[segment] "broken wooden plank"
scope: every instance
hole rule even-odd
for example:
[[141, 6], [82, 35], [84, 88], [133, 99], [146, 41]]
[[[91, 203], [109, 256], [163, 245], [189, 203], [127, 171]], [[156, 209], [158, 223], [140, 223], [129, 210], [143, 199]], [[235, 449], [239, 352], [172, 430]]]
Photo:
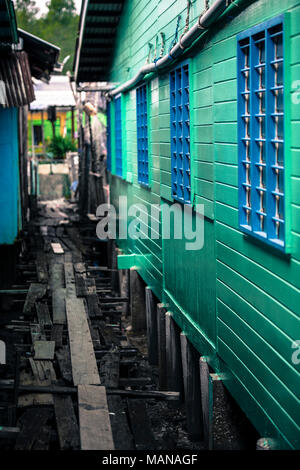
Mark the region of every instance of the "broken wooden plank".
[[33, 308], [37, 300], [42, 298], [46, 294], [47, 288], [46, 284], [31, 283], [28, 291], [25, 303], [23, 308], [23, 312], [24, 314], [28, 314], [32, 313]]
[[83, 450], [114, 450], [114, 445], [108, 408], [105, 387], [92, 385], [78, 385], [78, 395], [79, 417], [81, 449]]
[[51, 326], [52, 324], [48, 306], [46, 303], [36, 302], [35, 304], [38, 320], [39, 324], [42, 326]]
[[66, 306], [71, 357], [73, 381], [74, 385], [84, 384], [89, 385], [96, 384], [100, 384], [100, 380], [89, 327], [83, 299], [68, 297], [66, 299]]
[[49, 385], [54, 382], [56, 382], [56, 374], [51, 361], [44, 361], [34, 360], [33, 358], [29, 358], [30, 365], [34, 376], [36, 380], [39, 385]]
[[149, 418], [147, 412], [146, 405], [144, 400], [128, 400], [127, 403], [129, 413], [130, 425], [132, 430], [135, 443], [136, 450], [153, 450], [157, 449], [157, 444], [154, 437], [151, 427]]
[[72, 396], [63, 396], [55, 395], [54, 400], [54, 406], [57, 429], [59, 438], [60, 448], [62, 450], [76, 450], [80, 448], [80, 443], [78, 423], [77, 422], [71, 397]]

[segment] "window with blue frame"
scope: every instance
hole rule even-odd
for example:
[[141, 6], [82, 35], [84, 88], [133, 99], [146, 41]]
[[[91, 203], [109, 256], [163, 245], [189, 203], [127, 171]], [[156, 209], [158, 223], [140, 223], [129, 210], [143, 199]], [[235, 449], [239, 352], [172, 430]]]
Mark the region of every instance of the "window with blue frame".
[[284, 40], [283, 17], [278, 17], [238, 35], [238, 118], [239, 140], [239, 220], [241, 229], [273, 246], [285, 249], [284, 171]]
[[111, 170], [111, 104], [109, 101], [107, 104], [107, 148], [107, 168], [110, 172]]
[[170, 73], [170, 92], [171, 146], [171, 172], [172, 194], [173, 198], [184, 203], [191, 203], [191, 174], [190, 151], [190, 121], [189, 98], [189, 65], [184, 63]]
[[137, 146], [138, 168], [138, 182], [142, 184], [148, 185], [149, 183], [148, 146], [148, 125], [147, 102], [147, 88], [146, 84], [145, 84], [136, 89], [136, 98], [137, 120]]
[[115, 99], [115, 171], [116, 175], [123, 177], [122, 176], [122, 117], [121, 100], [121, 96], [120, 96]]

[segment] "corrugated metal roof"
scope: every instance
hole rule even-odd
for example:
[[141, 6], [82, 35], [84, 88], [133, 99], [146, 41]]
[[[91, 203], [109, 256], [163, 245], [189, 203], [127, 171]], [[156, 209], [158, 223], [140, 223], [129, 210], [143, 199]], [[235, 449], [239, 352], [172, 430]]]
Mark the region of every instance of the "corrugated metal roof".
[[49, 84], [39, 81], [34, 84], [34, 88], [36, 100], [32, 102], [30, 106], [30, 110], [35, 111], [40, 110], [44, 110], [48, 108], [48, 106], [67, 107], [75, 106], [75, 102], [73, 94], [71, 90], [69, 82], [69, 78], [66, 76], [55, 75], [51, 77]]
[[0, 65], [0, 83], [1, 87], [0, 92], [0, 106], [5, 108], [12, 107], [20, 107], [31, 103], [35, 97], [33, 88], [31, 75], [27, 53], [23, 51], [21, 52], [13, 52], [9, 54], [1, 56]]
[[76, 51], [74, 63], [75, 82], [89, 82], [106, 81], [108, 80], [114, 44], [118, 25], [125, 0], [83, 0], [80, 17], [79, 28], [79, 35], [76, 46]]
[[17, 30], [15, 13], [13, 3], [11, 0], [0, 0], [0, 46], [1, 48], [9, 46], [13, 43], [18, 43], [18, 35]]
[[31, 74], [35, 78], [44, 80], [49, 81], [54, 68], [57, 63], [60, 52], [60, 48], [40, 38], [18, 28], [19, 35], [23, 40], [23, 48], [28, 54], [30, 66]]

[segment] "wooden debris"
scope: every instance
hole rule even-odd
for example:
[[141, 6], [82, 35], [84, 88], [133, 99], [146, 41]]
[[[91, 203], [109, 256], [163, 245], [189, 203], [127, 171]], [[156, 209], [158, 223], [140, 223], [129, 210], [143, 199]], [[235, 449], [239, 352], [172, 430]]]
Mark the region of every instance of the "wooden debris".
[[106, 395], [105, 387], [92, 385], [78, 385], [78, 395], [79, 417], [81, 450], [114, 450], [114, 445], [111, 427]]
[[19, 421], [20, 426], [21, 430], [18, 435], [15, 447], [15, 450], [31, 450], [35, 444], [39, 439], [44, 426], [51, 418], [52, 414], [51, 410], [44, 408], [31, 408], [26, 411], [22, 416]]
[[47, 286], [44, 284], [32, 283], [29, 288], [26, 299], [23, 309], [23, 314], [28, 314], [32, 313], [33, 308], [37, 300], [42, 298], [46, 294]]

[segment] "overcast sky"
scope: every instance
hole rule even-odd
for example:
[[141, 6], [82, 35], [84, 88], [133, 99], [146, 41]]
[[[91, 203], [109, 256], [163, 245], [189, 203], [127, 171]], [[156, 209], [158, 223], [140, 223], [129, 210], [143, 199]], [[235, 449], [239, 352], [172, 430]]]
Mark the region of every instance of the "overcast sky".
[[[36, 0], [37, 7], [40, 9], [40, 14], [44, 14], [47, 10], [46, 3], [49, 1], [47, 0]], [[82, 0], [74, 0], [78, 13], [80, 13], [81, 3]]]

